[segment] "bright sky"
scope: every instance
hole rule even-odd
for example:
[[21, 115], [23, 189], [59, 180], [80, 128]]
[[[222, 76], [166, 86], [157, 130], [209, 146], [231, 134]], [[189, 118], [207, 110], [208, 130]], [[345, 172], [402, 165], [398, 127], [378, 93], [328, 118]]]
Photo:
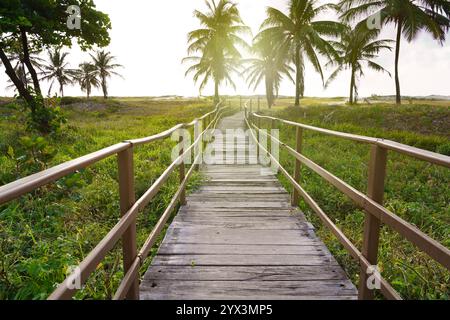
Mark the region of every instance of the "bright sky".
[[[160, 1], [138, 0], [127, 1], [117, 0], [94, 0], [98, 8], [109, 14], [112, 21], [111, 44], [108, 49], [124, 67], [120, 72], [125, 78], [111, 78], [109, 93], [115, 96], [151, 96], [172, 95], [195, 96], [199, 95], [198, 88], [193, 82], [192, 78], [184, 76], [187, 66], [181, 64], [181, 59], [186, 56], [187, 40], [187, 33], [199, 26], [191, 13], [196, 9], [205, 10], [204, 0], [168, 0]], [[410, 44], [402, 40], [400, 73], [403, 95], [450, 95], [450, 38], [442, 47], [427, 34], [421, 34], [416, 41]], [[264, 19], [266, 6], [272, 6], [286, 11], [288, 0], [237, 0], [243, 20], [256, 34], [260, 24]], [[307, 66], [305, 96], [346, 96], [349, 90], [349, 73], [342, 73], [328, 89], [323, 89], [321, 79], [314, 71], [311, 66]], [[367, 70], [366, 75], [359, 83], [359, 96], [382, 95], [390, 95], [395, 93], [394, 80], [383, 74]], [[232, 88], [222, 87], [221, 94], [264, 94], [264, 86], [255, 91], [249, 90], [243, 81], [237, 79], [238, 89], [236, 93]], [[377, 61], [393, 73], [394, 67], [394, 52], [383, 51]], [[75, 48], [71, 49], [70, 61], [73, 68], [77, 67], [79, 63], [88, 59], [88, 55]], [[280, 91], [282, 95], [294, 95], [294, 86], [288, 81], [284, 81]], [[12, 95], [12, 91], [5, 91], [6, 75], [1, 71], [0, 78], [0, 96]], [[85, 95], [76, 87], [65, 88], [65, 95]], [[384, 28], [381, 37], [393, 39], [395, 34], [393, 28]], [[213, 94], [212, 85], [203, 90], [203, 94]], [[327, 14], [324, 19], [333, 18], [333, 14]], [[327, 70], [326, 75], [330, 74], [333, 70]], [[98, 90], [92, 94], [101, 95]]]

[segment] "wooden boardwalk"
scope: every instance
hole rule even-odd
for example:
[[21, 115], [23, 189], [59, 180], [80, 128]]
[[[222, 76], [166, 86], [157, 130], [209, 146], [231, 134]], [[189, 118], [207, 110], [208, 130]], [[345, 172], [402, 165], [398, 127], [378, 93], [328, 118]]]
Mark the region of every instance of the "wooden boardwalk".
[[[187, 205], [182, 207], [169, 228], [156, 256], [145, 275], [140, 287], [140, 299], [210, 299], [357, 299], [357, 291], [326, 247], [316, 236], [312, 225], [306, 221], [303, 214], [291, 206], [289, 194], [281, 186], [276, 177], [269, 169], [253, 163], [255, 158], [248, 157], [237, 159], [243, 164], [202, 165], [201, 170], [207, 179], [199, 190], [187, 197]], [[225, 118], [219, 124], [220, 129], [244, 128], [243, 113]], [[216, 143], [217, 151], [227, 151], [232, 146], [238, 149], [249, 148], [248, 137], [240, 142], [220, 144]]]

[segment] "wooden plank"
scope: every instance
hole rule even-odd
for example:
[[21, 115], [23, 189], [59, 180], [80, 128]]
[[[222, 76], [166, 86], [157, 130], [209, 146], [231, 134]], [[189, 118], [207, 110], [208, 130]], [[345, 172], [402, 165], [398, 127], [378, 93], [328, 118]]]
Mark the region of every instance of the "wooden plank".
[[313, 281], [174, 281], [166, 280], [157, 282], [151, 281], [144, 281], [141, 285], [143, 291], [140, 296], [144, 299], [251, 299], [267, 299], [271, 300], [282, 299], [318, 299], [320, 296], [326, 299], [343, 297], [345, 299], [355, 299], [355, 290], [352, 284], [348, 281], [337, 280]]
[[194, 281], [219, 281], [223, 280], [234, 281], [300, 281], [323, 280], [346, 280], [347, 276], [343, 271], [333, 266], [325, 266], [321, 268], [314, 266], [197, 266], [193, 267], [177, 266], [159, 266], [151, 265], [145, 275], [143, 281], [160, 280], [174, 280], [183, 281], [187, 279]]
[[269, 245], [288, 244], [296, 244], [309, 243], [314, 240], [309, 231], [299, 230], [288, 230], [268, 232], [265, 230], [261, 230], [239, 229], [239, 230], [224, 228], [205, 229], [200, 232], [197, 230], [183, 229], [170, 227], [167, 232], [166, 236], [170, 242], [177, 242], [175, 241], [194, 243], [218, 243], [241, 244], [265, 244]]
[[203, 218], [204, 219], [194, 219], [190, 221], [186, 220], [186, 219], [174, 221], [172, 223], [172, 227], [177, 228], [190, 229], [201, 232], [202, 229], [219, 228], [245, 229], [250, 230], [303, 230], [305, 231], [311, 229], [310, 225], [303, 223], [299, 221], [295, 223], [291, 221], [279, 221], [277, 222], [267, 221], [256, 223], [252, 221], [245, 221], [245, 219], [239, 219], [242, 221], [228, 221], [228, 222], [217, 219], [211, 221], [207, 219]]
[[314, 255], [310, 254], [300, 255], [296, 255], [292, 254], [284, 255], [279, 254], [275, 255], [236, 254], [222, 255], [210, 255], [196, 254], [190, 255], [184, 254], [182, 255], [158, 255], [152, 260], [152, 265], [162, 265], [207, 266], [221, 266], [225, 265], [230, 266], [249, 265], [253, 266], [257, 265], [272, 266], [310, 266], [333, 265], [337, 265], [337, 263], [331, 255]]
[[162, 244], [157, 254], [166, 255], [182, 254], [186, 255], [199, 254], [221, 254], [226, 255], [239, 254], [256, 255], [260, 254], [279, 255], [328, 255], [328, 251], [323, 249], [323, 246], [319, 245], [271, 245], [245, 245], [199, 244], [167, 243]]

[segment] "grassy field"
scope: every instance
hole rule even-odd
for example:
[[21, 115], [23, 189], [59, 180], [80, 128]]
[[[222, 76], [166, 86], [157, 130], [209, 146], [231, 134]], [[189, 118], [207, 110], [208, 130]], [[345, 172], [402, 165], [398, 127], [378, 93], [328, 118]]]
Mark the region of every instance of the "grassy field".
[[[6, 206], [0, 206], [0, 299], [45, 299], [53, 290], [55, 285], [65, 278], [67, 266], [78, 264], [82, 259], [106, 234], [119, 219], [119, 210], [117, 174], [117, 159], [112, 157], [82, 171], [12, 202]], [[62, 100], [72, 105], [63, 107], [69, 122], [60, 133], [45, 139], [46, 146], [41, 155], [37, 154], [40, 150], [37, 142], [34, 156], [23, 155], [24, 144], [37, 139], [25, 132], [20, 112], [12, 110], [5, 105], [0, 108], [0, 186], [21, 177], [127, 139], [149, 136], [167, 129], [181, 122], [187, 122], [213, 109], [212, 102], [180, 99], [169, 101], [159, 101], [147, 98], [134, 98], [112, 99], [105, 103], [100, 99], [87, 103], [82, 99], [67, 99]], [[175, 142], [169, 140], [137, 148], [135, 152], [136, 195], [141, 196], [171, 162], [171, 149]], [[85, 298], [103, 299], [111, 297], [122, 277], [121, 254], [119, 243], [117, 249], [109, 255], [90, 279], [85, 289], [76, 296], [80, 299]], [[176, 190], [178, 179], [175, 172], [157, 197], [140, 216], [138, 223], [138, 241], [141, 246]], [[194, 174], [189, 187], [194, 188], [200, 177]]]
[[[119, 219], [119, 212], [116, 158], [110, 158], [0, 208], [0, 299], [44, 299], [65, 276], [67, 266], [78, 264]], [[147, 136], [165, 130], [180, 122], [189, 121], [212, 109], [211, 101], [190, 99], [114, 98], [105, 102], [96, 98], [89, 102], [79, 98], [64, 98], [63, 103], [68, 122], [60, 133], [45, 138], [44, 141], [25, 132], [21, 111], [10, 109], [7, 99], [0, 99], [0, 186], [21, 177], [127, 139]], [[389, 103], [374, 103], [351, 107], [343, 104], [345, 98], [303, 98], [301, 108], [292, 107], [292, 99], [280, 99], [272, 110], [265, 109], [261, 99], [262, 112], [285, 118], [335, 130], [386, 138], [445, 154], [450, 154], [450, 106], [444, 102], [414, 101], [399, 108]], [[386, 207], [450, 248], [449, 170], [390, 153], [386, 191]], [[383, 228], [380, 250], [382, 273], [405, 298], [449, 299], [450, 275], [391, 230]], [[360, 190], [365, 192], [367, 180], [368, 146], [312, 133], [306, 133], [304, 153], [319, 164]], [[302, 184], [352, 241], [361, 248], [363, 212], [354, 207], [351, 201], [309, 170], [302, 168]], [[170, 162], [171, 147], [175, 144], [169, 140], [136, 149], [135, 167], [137, 195], [141, 195], [163, 171]], [[117, 247], [98, 268], [77, 298], [107, 299], [112, 296], [122, 276], [120, 242]], [[138, 219], [138, 240], [141, 245], [176, 190], [177, 175], [173, 174], [169, 182]], [[302, 203], [302, 208], [316, 227], [318, 233], [356, 284], [358, 280], [358, 267], [344, 250], [308, 208]], [[281, 138], [290, 145], [294, 144], [294, 130], [281, 127]], [[283, 151], [281, 157], [282, 163], [289, 171], [293, 172], [293, 160]], [[189, 185], [191, 189], [197, 186], [201, 178], [196, 174]], [[286, 188], [291, 189], [286, 180], [281, 179]], [[239, 99], [232, 99], [234, 106], [239, 104]]]
[[[450, 103], [436, 102], [425, 104], [421, 101], [399, 107], [388, 103], [355, 106], [333, 105], [323, 101], [311, 99], [303, 103], [301, 108], [292, 107], [292, 100], [282, 99], [273, 110], [262, 109], [262, 113], [271, 114], [278, 117], [334, 130], [389, 139], [404, 143], [450, 156]], [[450, 170], [391, 152], [388, 157], [388, 173], [385, 197], [385, 206], [392, 211], [446, 246], [450, 248]], [[409, 299], [450, 299], [450, 273], [438, 265], [392, 230], [383, 226], [379, 254], [382, 273], [403, 297]], [[304, 154], [329, 171], [361, 191], [366, 192], [369, 147], [365, 145], [306, 131], [304, 142]], [[310, 170], [303, 166], [301, 174], [301, 182], [304, 187], [348, 237], [361, 249], [364, 213], [353, 205], [352, 201]], [[319, 235], [357, 285], [359, 275], [358, 266], [316, 216], [303, 202], [301, 207], [316, 227]], [[281, 140], [295, 146], [295, 128], [281, 127], [280, 132]], [[281, 164], [293, 173], [294, 162], [291, 156], [285, 150], [281, 154]], [[280, 176], [285, 187], [291, 191], [289, 183]]]

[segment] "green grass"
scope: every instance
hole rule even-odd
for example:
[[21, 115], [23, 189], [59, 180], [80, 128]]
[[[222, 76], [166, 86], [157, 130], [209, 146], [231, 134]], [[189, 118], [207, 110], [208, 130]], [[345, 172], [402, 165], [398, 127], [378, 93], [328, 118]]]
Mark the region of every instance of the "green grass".
[[[44, 299], [54, 290], [54, 286], [64, 280], [67, 267], [78, 264], [120, 219], [118, 195], [117, 157], [111, 157], [76, 174], [31, 193], [0, 207], [0, 299]], [[187, 122], [213, 109], [210, 101], [185, 100], [161, 101], [145, 98], [100, 100], [94, 99], [88, 103], [83, 99], [76, 98], [71, 100], [72, 106], [63, 106], [68, 118], [68, 123], [59, 134], [47, 138], [49, 146], [57, 151], [56, 156], [47, 163], [24, 163], [17, 169], [17, 164], [8, 154], [8, 150], [20, 150], [19, 140], [26, 134], [20, 113], [5, 106], [0, 107], [0, 186], [26, 175], [100, 149], [127, 139], [145, 137], [165, 130], [181, 122]], [[169, 139], [135, 149], [136, 196], [142, 195], [171, 162], [171, 150], [175, 142]], [[120, 242], [92, 275], [85, 288], [77, 294], [77, 298], [103, 299], [111, 298], [123, 276]], [[140, 215], [138, 221], [138, 244], [141, 246], [178, 187], [178, 173], [174, 173], [158, 195]], [[194, 188], [201, 178], [195, 173], [189, 184], [190, 189]]]
[[[333, 106], [310, 103], [304, 103], [302, 108], [290, 107], [291, 101], [280, 101], [276, 109], [262, 111], [278, 117], [334, 130], [389, 139], [437, 152], [449, 155], [450, 113], [450, 106], [408, 105], [398, 107], [390, 104], [349, 106], [337, 105]], [[385, 197], [385, 206], [395, 213], [447, 247], [450, 247], [450, 173], [447, 169], [389, 151]], [[382, 227], [379, 255], [382, 274], [405, 299], [450, 299], [450, 273], [388, 227]], [[304, 154], [323, 167], [362, 192], [366, 192], [369, 149], [367, 145], [306, 131], [304, 139]], [[306, 167], [302, 167], [301, 176], [301, 183], [310, 194], [354, 244], [361, 249], [363, 231], [364, 213], [353, 205], [351, 200]], [[354, 282], [358, 285], [359, 267], [335, 238], [306, 204], [302, 202], [300, 207], [317, 228], [317, 232]], [[295, 145], [295, 129], [282, 126], [280, 134], [281, 140], [292, 146]], [[293, 173], [294, 161], [286, 151], [281, 151], [281, 163], [289, 172]], [[285, 187], [291, 191], [291, 187], [284, 177], [280, 177]]]

